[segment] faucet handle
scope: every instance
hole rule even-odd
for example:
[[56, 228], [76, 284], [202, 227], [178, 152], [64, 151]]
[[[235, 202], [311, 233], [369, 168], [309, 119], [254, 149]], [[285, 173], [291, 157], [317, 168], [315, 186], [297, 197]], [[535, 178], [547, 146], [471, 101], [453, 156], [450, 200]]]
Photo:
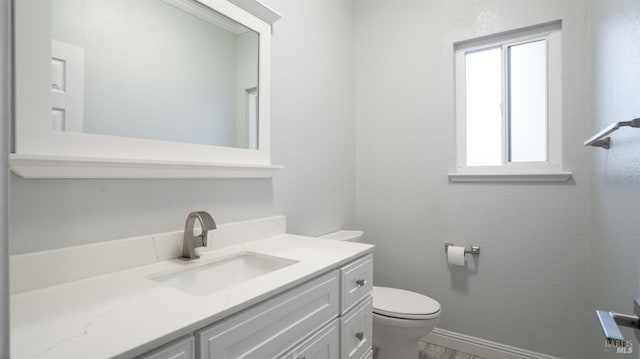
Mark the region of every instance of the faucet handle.
[[207, 212], [203, 211], [196, 211], [198, 212], [194, 212], [194, 213], [199, 219], [203, 228], [203, 234], [206, 228], [207, 232], [208, 230], [212, 230], [217, 228], [215, 221], [211, 215]]
[[208, 213], [204, 211], [198, 211], [190, 214], [196, 217], [199, 221], [201, 226], [202, 232], [200, 236], [203, 246], [207, 246], [208, 231], [213, 230], [217, 228], [215, 221], [212, 216]]

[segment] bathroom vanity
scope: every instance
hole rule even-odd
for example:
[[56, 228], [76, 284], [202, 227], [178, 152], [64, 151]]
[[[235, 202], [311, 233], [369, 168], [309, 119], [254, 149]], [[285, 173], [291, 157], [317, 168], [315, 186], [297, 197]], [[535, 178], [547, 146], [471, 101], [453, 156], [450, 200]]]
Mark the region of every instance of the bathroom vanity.
[[[10, 163], [13, 173], [26, 178], [240, 178], [271, 177], [280, 167], [270, 163], [270, 91], [271, 25], [281, 16], [257, 0], [164, 0], [128, 1], [16, 0], [15, 5], [15, 133]], [[210, 233], [209, 245], [196, 253], [182, 253], [182, 231], [158, 234], [11, 257], [11, 358], [290, 358], [362, 358], [371, 354], [371, 330], [372, 246], [285, 234], [283, 216], [222, 226]], [[201, 257], [189, 263], [176, 259], [182, 254], [189, 259]]]
[[[167, 0], [125, 1], [17, 0], [15, 5], [16, 101], [15, 137], [10, 162], [13, 173], [26, 178], [242, 178], [271, 177], [280, 167], [270, 163], [270, 48], [273, 22], [281, 16], [257, 0]], [[11, 358], [311, 358], [363, 358], [371, 353], [372, 246], [285, 234], [283, 216], [220, 226], [209, 234], [209, 245], [196, 253], [182, 251], [182, 231], [151, 235], [15, 256], [11, 257]], [[176, 259], [181, 255], [189, 259], [201, 257], [191, 263]]]
[[[13, 293], [11, 300], [11, 349], [13, 358], [235, 358], [365, 358], [371, 355], [372, 323], [371, 315], [372, 255], [373, 246], [369, 245], [284, 234], [284, 217], [262, 219], [219, 226], [218, 230], [210, 232], [210, 246], [199, 253], [202, 258], [191, 263], [176, 259], [180, 252], [180, 232], [125, 239], [98, 244], [16, 256], [12, 258]], [[112, 263], [101, 258], [107, 255]], [[86, 274], [77, 273], [86, 267]]]

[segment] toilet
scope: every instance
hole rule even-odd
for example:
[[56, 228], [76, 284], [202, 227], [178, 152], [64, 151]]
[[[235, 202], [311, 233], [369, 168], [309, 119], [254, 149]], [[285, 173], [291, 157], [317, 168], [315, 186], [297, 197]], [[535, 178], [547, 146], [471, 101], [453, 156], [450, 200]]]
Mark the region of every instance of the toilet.
[[[419, 359], [417, 341], [432, 331], [437, 325], [441, 311], [441, 306], [437, 301], [425, 295], [401, 289], [385, 287], [373, 286], [372, 294], [373, 300], [373, 343], [377, 351], [377, 359]], [[358, 242], [362, 240], [363, 231], [348, 231], [344, 230], [331, 233], [320, 237], [320, 238]]]

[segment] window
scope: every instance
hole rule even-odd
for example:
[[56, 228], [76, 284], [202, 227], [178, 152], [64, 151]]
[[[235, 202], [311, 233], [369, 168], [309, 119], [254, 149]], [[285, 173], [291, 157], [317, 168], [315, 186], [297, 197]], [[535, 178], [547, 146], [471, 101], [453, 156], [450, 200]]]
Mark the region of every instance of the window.
[[561, 132], [560, 21], [469, 41], [455, 43], [456, 77], [457, 159], [457, 175], [512, 175], [527, 175], [561, 173]]

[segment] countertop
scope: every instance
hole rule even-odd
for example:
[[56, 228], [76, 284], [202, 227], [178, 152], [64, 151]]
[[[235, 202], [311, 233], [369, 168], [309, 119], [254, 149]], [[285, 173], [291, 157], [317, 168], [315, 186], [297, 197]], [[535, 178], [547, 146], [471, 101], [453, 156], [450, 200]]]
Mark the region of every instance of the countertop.
[[206, 296], [190, 295], [149, 279], [155, 274], [184, 269], [197, 265], [175, 259], [49, 287], [11, 295], [11, 357], [15, 359], [30, 358], [63, 358], [68, 359], [127, 358], [135, 356], [215, 322], [373, 251], [372, 245], [284, 234], [202, 253], [200, 261], [208, 261], [225, 258], [235, 253], [245, 251], [292, 259], [298, 262], [289, 266]]

